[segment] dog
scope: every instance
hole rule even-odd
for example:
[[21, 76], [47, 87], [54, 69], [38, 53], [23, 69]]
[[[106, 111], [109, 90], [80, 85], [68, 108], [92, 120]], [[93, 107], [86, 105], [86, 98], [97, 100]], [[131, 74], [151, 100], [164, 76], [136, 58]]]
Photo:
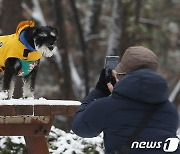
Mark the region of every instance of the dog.
[[42, 56], [51, 57], [57, 50], [56, 44], [58, 37], [58, 32], [56, 28], [49, 26], [44, 26], [36, 27], [33, 21], [23, 21], [19, 23], [16, 29], [16, 33], [10, 35], [0, 36], [0, 70], [3, 75], [2, 86], [2, 90], [1, 95], [2, 99], [10, 99], [13, 97], [15, 78], [15, 76], [21, 76], [23, 81], [23, 98], [34, 97], [34, 91], [35, 81], [40, 60]]

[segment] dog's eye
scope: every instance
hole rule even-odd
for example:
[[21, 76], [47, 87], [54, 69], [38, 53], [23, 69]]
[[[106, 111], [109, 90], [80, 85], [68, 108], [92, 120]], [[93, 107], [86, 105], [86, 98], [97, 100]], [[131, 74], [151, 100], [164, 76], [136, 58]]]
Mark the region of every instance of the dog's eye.
[[53, 32], [51, 32], [50, 35], [54, 37], [57, 35]]
[[45, 33], [40, 33], [39, 36], [42, 37], [47, 37], [47, 34]]

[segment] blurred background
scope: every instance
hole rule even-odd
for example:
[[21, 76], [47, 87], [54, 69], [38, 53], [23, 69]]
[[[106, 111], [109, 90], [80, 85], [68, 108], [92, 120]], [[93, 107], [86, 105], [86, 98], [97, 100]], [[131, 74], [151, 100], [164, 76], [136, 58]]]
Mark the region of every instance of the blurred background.
[[[0, 34], [3, 35], [14, 33], [18, 23], [23, 20], [34, 20], [38, 26], [44, 26], [46, 25], [55, 26], [59, 32], [58, 51], [52, 58], [42, 58], [36, 83], [35, 94], [36, 98], [42, 97], [48, 99], [82, 100], [95, 85], [102, 67], [103, 68], [105, 56], [110, 55], [119, 55], [121, 58], [126, 48], [135, 45], [141, 45], [150, 49], [156, 53], [160, 59], [160, 67], [158, 72], [167, 79], [170, 90], [170, 95], [177, 108], [180, 103], [180, 22], [180, 0], [85, 0], [0, 0]], [[59, 116], [55, 120], [55, 125], [65, 130], [71, 129], [71, 118]], [[22, 95], [22, 85], [21, 80], [18, 77], [14, 97], [19, 99]]]

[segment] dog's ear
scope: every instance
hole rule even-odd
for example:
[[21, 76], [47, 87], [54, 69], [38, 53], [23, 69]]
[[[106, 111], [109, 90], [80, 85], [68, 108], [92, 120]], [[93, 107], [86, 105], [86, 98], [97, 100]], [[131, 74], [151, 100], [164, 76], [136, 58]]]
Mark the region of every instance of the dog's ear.
[[53, 32], [54, 32], [57, 37], [58, 35], [58, 31], [56, 27], [47, 26], [47, 28], [48, 28]]
[[34, 38], [43, 37], [47, 37], [47, 33], [43, 31], [42, 30], [40, 27], [36, 27], [35, 29], [34, 27], [33, 34]]
[[55, 35], [58, 36], [58, 29], [55, 27], [53, 27], [53, 31], [57, 34]]
[[42, 32], [37, 35], [40, 37], [47, 37], [49, 35], [47, 33], [43, 32]]
[[36, 26], [32, 27], [32, 32], [34, 37], [35, 36], [37, 31], [38, 31], [38, 27], [34, 27]]

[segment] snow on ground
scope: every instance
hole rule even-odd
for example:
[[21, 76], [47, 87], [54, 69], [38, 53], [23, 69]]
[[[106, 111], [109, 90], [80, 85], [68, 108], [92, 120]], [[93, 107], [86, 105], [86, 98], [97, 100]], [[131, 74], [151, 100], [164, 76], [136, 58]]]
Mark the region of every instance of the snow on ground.
[[[67, 133], [62, 130], [59, 129], [52, 126], [51, 130], [47, 138], [49, 146], [49, 150], [51, 154], [74, 154], [95, 153], [102, 154], [104, 153], [103, 140], [103, 136], [101, 133], [98, 137], [90, 138], [83, 138], [79, 137], [72, 132]], [[20, 99], [2, 100], [0, 101], [0, 105], [39, 105], [37, 104], [44, 105], [78, 105], [82, 104], [78, 101], [57, 100], [47, 100], [43, 98], [37, 99], [30, 98], [28, 99]], [[9, 140], [10, 139], [12, 143], [25, 145], [25, 141], [23, 137], [24, 136], [0, 136], [0, 147], [1, 149], [5, 148], [6, 144]]]
[[[62, 130], [58, 129], [53, 126], [52, 125], [51, 131], [47, 137], [47, 138], [49, 145], [49, 150], [51, 154], [83, 154], [87, 152], [88, 150], [88, 153], [93, 153], [98, 152], [96, 153], [102, 154], [104, 153], [103, 142], [103, 134], [100, 134], [99, 136], [92, 138], [86, 139], [88, 138], [83, 138], [79, 137], [72, 132], [72, 131], [69, 133], [67, 133]], [[10, 137], [9, 137], [13, 143], [21, 144], [25, 144], [24, 138], [21, 136], [22, 137], [16, 136], [12, 136]], [[0, 136], [0, 147], [3, 148], [8, 137], [6, 137]]]
[[66, 133], [63, 131], [54, 127], [52, 127], [52, 129], [49, 135], [50, 137], [54, 136], [56, 141], [51, 143], [52, 146], [59, 147], [55, 150], [49, 150], [55, 154], [59, 154], [61, 153], [66, 154], [70, 154], [73, 152], [75, 152], [79, 154], [84, 154], [86, 149], [89, 148], [91, 148], [87, 150], [89, 151], [91, 149], [103, 154], [104, 153], [103, 148], [103, 136], [101, 133], [98, 137], [90, 138], [83, 138], [79, 137], [76, 135], [71, 131], [70, 133]]
[[[62, 130], [59, 129], [52, 126], [51, 130], [47, 138], [49, 146], [49, 150], [51, 154], [83, 154], [87, 153], [91, 154], [95, 153], [102, 154], [104, 153], [103, 139], [103, 135], [102, 132], [99, 136], [92, 138], [83, 138], [79, 137], [72, 132], [67, 133]], [[57, 100], [47, 100], [43, 98], [39, 98], [41, 99], [20, 99], [2, 100], [0, 101], [0, 105], [10, 105], [14, 104], [19, 105], [33, 105], [40, 104], [59, 105], [80, 105], [81, 103], [77, 101]], [[21, 144], [25, 145], [24, 137], [20, 136], [0, 136], [0, 148], [6, 148], [5, 146], [7, 141], [9, 137], [12, 143]], [[180, 137], [180, 128], [177, 132], [177, 136]]]

